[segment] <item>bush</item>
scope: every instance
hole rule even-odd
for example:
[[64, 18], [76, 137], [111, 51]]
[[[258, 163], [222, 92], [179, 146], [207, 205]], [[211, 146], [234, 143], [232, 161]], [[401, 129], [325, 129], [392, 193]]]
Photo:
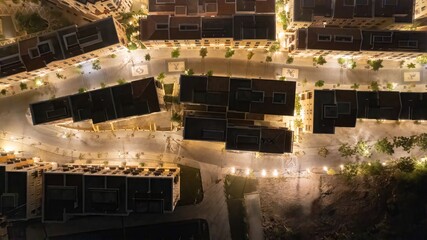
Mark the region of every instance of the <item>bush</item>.
[[172, 50], [171, 55], [172, 58], [179, 58], [180, 54], [180, 49], [178, 48], [174, 48], [176, 49]]
[[151, 59], [151, 55], [150, 54], [146, 54], [145, 56], [145, 60], [148, 61], [152, 60]]
[[270, 46], [269, 51], [271, 53], [272, 53], [276, 52], [280, 50], [280, 46], [279, 43], [275, 42], [277, 43], [274, 43]]
[[302, 106], [300, 102], [300, 97], [297, 93], [295, 96], [295, 107], [296, 115], [301, 115]]
[[175, 112], [173, 112], [171, 118], [171, 120], [172, 122], [176, 122], [181, 123], [182, 119], [181, 115], [179, 113]]
[[323, 157], [326, 158], [329, 153], [329, 150], [325, 147], [321, 147], [320, 149], [319, 147], [318, 154], [318, 155]]
[[427, 55], [421, 55], [423, 56], [418, 56], [416, 60], [417, 62], [418, 63], [422, 65], [423, 65], [427, 64]]
[[202, 47], [199, 52], [199, 55], [203, 58], [205, 58], [207, 56], [208, 52], [207, 48], [203, 47]]
[[110, 54], [110, 58], [114, 58], [113, 59], [117, 57], [117, 55], [115, 54]]
[[292, 64], [294, 62], [294, 58], [292, 56], [288, 56], [286, 62], [286, 64]]
[[185, 71], [185, 75], [191, 76], [195, 74], [194, 73], [193, 69], [188, 69]]
[[131, 41], [128, 45], [128, 50], [132, 51], [137, 49], [138, 47], [136, 43], [132, 42]]
[[2, 89], [0, 92], [2, 95], [6, 95], [7, 94], [7, 90], [6, 89]]
[[360, 165], [360, 172], [365, 175], [369, 175], [373, 176], [376, 175], [380, 175], [383, 173], [384, 167], [378, 160], [371, 163], [363, 162]]
[[272, 57], [270, 56], [266, 56], [265, 62], [267, 63], [272, 62]]
[[107, 85], [103, 82], [101, 82], [100, 85], [101, 88], [105, 88], [106, 86]]
[[396, 166], [400, 171], [408, 173], [413, 172], [415, 169], [415, 159], [411, 157], [400, 157], [396, 164]]
[[370, 85], [372, 91], [379, 91], [379, 85], [377, 81], [372, 81]]
[[356, 83], [354, 83], [351, 87], [352, 89], [357, 90], [360, 86], [360, 84]]
[[79, 88], [78, 91], [78, 93], [83, 93], [87, 91], [87, 89], [82, 87], [83, 88]]
[[343, 58], [338, 58], [337, 63], [338, 61], [338, 63], [341, 67], [345, 67], [344, 66], [346, 62], [347, 61]]
[[206, 75], [209, 76], [213, 76], [213, 72], [214, 71], [210, 70], [208, 71], [207, 71]]
[[156, 77], [158, 81], [162, 82], [163, 81], [165, 77], [165, 73], [161, 72], [162, 73], [158, 73], [160, 74]]
[[98, 59], [97, 59], [93, 61], [92, 64], [92, 69], [95, 70], [100, 70], [101, 68], [100, 64], [100, 60]]

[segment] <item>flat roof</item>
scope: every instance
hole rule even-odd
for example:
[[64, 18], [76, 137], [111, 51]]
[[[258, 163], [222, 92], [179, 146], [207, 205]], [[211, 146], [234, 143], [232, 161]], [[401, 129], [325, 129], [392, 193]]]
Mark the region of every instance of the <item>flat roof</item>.
[[384, 91], [374, 92], [362, 91], [357, 92], [358, 102], [358, 118], [377, 119], [398, 120], [401, 108], [400, 93], [398, 92]]
[[226, 119], [214, 118], [200, 117], [186, 116], [184, 122], [184, 127], [183, 138], [186, 140], [196, 140], [211, 141], [215, 141], [224, 142], [225, 140], [227, 123]]
[[260, 39], [275, 40], [276, 36], [276, 18], [274, 14], [269, 14], [267, 15], [234, 15], [233, 20], [233, 36], [234, 40], [256, 39]]
[[401, 92], [400, 95], [402, 103], [402, 108], [400, 114], [400, 119], [416, 120], [427, 120], [427, 93], [423, 92]]
[[30, 104], [30, 108], [32, 119], [34, 125], [42, 124], [66, 119], [73, 117], [72, 116], [69, 99], [68, 97], [61, 97], [54, 99]]

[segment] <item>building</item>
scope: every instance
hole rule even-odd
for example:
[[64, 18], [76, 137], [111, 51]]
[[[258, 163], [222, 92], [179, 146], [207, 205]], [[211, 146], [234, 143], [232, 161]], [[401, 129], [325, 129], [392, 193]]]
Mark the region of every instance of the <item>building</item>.
[[311, 27], [297, 30], [295, 45], [295, 50], [292, 55], [319, 55], [332, 53], [336, 54], [340, 54], [348, 56], [357, 56], [362, 54], [366, 57], [394, 59], [399, 60], [406, 58], [411, 58], [419, 56], [427, 52], [427, 32], [421, 31], [414, 31], [364, 30], [349, 28], [319, 28]]
[[319, 134], [335, 134], [335, 127], [356, 127], [356, 119], [387, 120], [397, 121], [400, 120], [412, 120], [416, 121], [423, 120], [427, 120], [427, 94], [418, 92], [373, 91], [335, 90], [316, 90], [307, 92], [301, 94], [301, 102], [303, 113], [304, 132]]
[[304, 132], [316, 133], [333, 134], [335, 133], [335, 127], [355, 127], [358, 110], [358, 101], [356, 91], [346, 90], [316, 90], [310, 92], [302, 93], [301, 98], [302, 109], [303, 109]]
[[294, 112], [296, 83], [288, 81], [234, 78], [214, 76], [186, 76], [182, 75], [180, 79], [180, 101], [185, 104], [184, 130], [183, 135], [184, 139], [191, 140], [225, 142], [225, 150], [252, 151], [267, 153], [279, 153], [292, 152], [293, 134], [283, 123], [274, 123], [270, 122], [270, 116], [282, 118], [282, 116], [293, 116]]
[[50, 72], [74, 65], [125, 49], [126, 43], [126, 37], [124, 28], [115, 20], [111, 17], [100, 20], [78, 27], [74, 25], [60, 29], [54, 32], [24, 40], [0, 48], [0, 84], [8, 84], [20, 81], [25, 81]]
[[164, 105], [163, 98], [164, 92], [160, 84], [151, 77], [111, 87], [98, 89], [91, 91], [44, 101], [30, 104], [30, 109], [33, 122], [34, 125], [43, 124], [54, 124], [60, 122], [76, 122], [90, 120], [93, 124], [131, 117], [149, 114], [161, 111]]
[[427, 0], [415, 0], [415, 9], [414, 18], [417, 19], [422, 19], [427, 18]]
[[45, 172], [43, 176], [43, 209], [42, 222], [64, 222], [72, 216], [93, 215], [118, 216], [126, 216], [132, 213], [169, 213], [173, 211], [180, 197], [180, 169], [176, 167], [164, 168], [122, 167], [113, 166], [66, 164], [54, 170]]
[[100, 19], [106, 18], [110, 16], [119, 17], [121, 13], [130, 12], [132, 4], [132, 0], [102, 0], [104, 1], [96, 0], [45, 0], [48, 2], [56, 6], [60, 9], [64, 9], [68, 12], [72, 13], [76, 16], [81, 16], [85, 20], [91, 22]]
[[6, 217], [8, 221], [22, 220], [26, 220], [39, 217], [41, 216], [42, 188], [42, 176], [43, 172], [52, 169], [52, 164], [48, 163], [36, 162], [32, 159], [21, 158], [17, 158], [14, 154], [2, 152], [0, 155], [0, 214]]
[[140, 39], [147, 48], [176, 47], [229, 47], [250, 49], [253, 48], [268, 48], [276, 39], [275, 0], [217, 0], [195, 1], [173, 1], [161, 2], [154, 0], [149, 0], [149, 16], [140, 20]]
[[410, 27], [413, 21], [414, 7], [414, 0], [406, 0], [402, 1], [394, 0], [291, 0], [289, 7], [289, 17], [290, 21], [289, 30], [296, 30], [300, 28], [329, 26], [334, 27], [345, 27], [371, 29], [402, 29]]

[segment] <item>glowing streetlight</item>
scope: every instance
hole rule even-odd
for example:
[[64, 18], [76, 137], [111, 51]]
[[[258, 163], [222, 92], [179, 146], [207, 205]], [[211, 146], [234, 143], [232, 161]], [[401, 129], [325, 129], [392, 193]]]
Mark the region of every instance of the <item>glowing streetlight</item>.
[[385, 162], [383, 162], [382, 165], [385, 166], [388, 164]]
[[324, 166], [323, 169], [323, 171], [327, 172], [328, 171], [328, 167], [326, 166]]
[[245, 175], [248, 176], [250, 175], [250, 170], [248, 167], [245, 171]]
[[35, 80], [35, 85], [38, 86], [42, 86], [43, 85], [43, 81], [42, 80], [38, 78], [38, 79]]
[[267, 174], [265, 169], [264, 168], [261, 172], [262, 177], [266, 177]]
[[308, 168], [306, 169], [307, 173], [311, 173], [310, 169]]
[[278, 176], [278, 173], [277, 169], [274, 169], [273, 172], [273, 176], [276, 177]]
[[14, 148], [11, 146], [5, 146], [4, 148], [5, 152], [14, 152]]
[[231, 174], [235, 174], [236, 170], [235, 167], [231, 167]]
[[344, 170], [344, 165], [342, 163], [340, 166], [341, 171]]

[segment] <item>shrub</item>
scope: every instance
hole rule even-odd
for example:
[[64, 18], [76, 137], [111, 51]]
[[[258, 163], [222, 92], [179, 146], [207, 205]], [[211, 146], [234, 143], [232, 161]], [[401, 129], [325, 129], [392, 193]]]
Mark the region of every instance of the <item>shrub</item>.
[[187, 69], [185, 72], [186, 75], [190, 76], [194, 75], [194, 73], [193, 69]]
[[365, 175], [381, 175], [384, 169], [384, 167], [378, 160], [371, 163], [363, 162], [360, 165], [360, 172]]
[[46, 29], [48, 27], [48, 23], [45, 19], [41, 18], [39, 14], [34, 12], [35, 13], [31, 13], [25, 14], [21, 12], [17, 12], [15, 16], [15, 18], [17, 21], [19, 26], [23, 29], [29, 34], [42, 31]]
[[161, 72], [162, 73], [159, 73], [158, 77], [157, 75], [157, 80], [161, 82], [163, 81], [165, 77], [165, 73]]
[[151, 55], [147, 53], [145, 56], [145, 60], [148, 61], [152, 60], [151, 59]]
[[416, 59], [417, 63], [419, 63], [419, 64], [423, 65], [427, 64], [427, 55], [421, 55], [423, 56], [418, 56]]
[[139, 47], [135, 44], [137, 43], [131, 42], [129, 43], [127, 49], [128, 47], [128, 50], [132, 51], [137, 49]]
[[210, 70], [208, 71], [207, 71], [206, 75], [209, 76], [213, 76], [213, 72], [214, 71]]
[[415, 167], [415, 159], [411, 157], [400, 157], [396, 164], [396, 166], [400, 171], [404, 172], [409, 173], [413, 171], [414, 171]]
[[107, 85], [103, 82], [101, 82], [100, 85], [101, 88], [105, 88], [106, 86]]
[[173, 112], [171, 117], [171, 121], [174, 122], [178, 122], [179, 124], [182, 120], [181, 115], [179, 113], [175, 112]]
[[300, 97], [297, 93], [295, 96], [295, 107], [296, 115], [301, 115], [302, 106], [300, 102]]
[[277, 43], [272, 44], [269, 49], [269, 52], [272, 53], [276, 52], [280, 50], [280, 46], [279, 43], [275, 42]]
[[288, 56], [286, 62], [288, 64], [292, 64], [294, 62], [294, 58], [292, 56]]
[[265, 62], [267, 63], [272, 62], [272, 57], [270, 56], [266, 56]]
[[2, 95], [6, 95], [7, 94], [7, 90], [6, 89], [2, 89], [0, 92]]
[[110, 54], [110, 58], [114, 58], [113, 59], [117, 57], [117, 55], [115, 54]]
[[174, 48], [176, 49], [172, 50], [171, 55], [172, 58], [179, 58], [180, 54], [180, 49], [178, 48]]
[[346, 62], [347, 61], [343, 58], [338, 58], [337, 63], [338, 61], [338, 64], [342, 67], [344, 67], [344, 65]]
[[78, 93], [83, 93], [87, 91], [87, 89], [82, 87], [83, 88], [79, 88], [78, 91]]
[[92, 64], [92, 69], [95, 70], [100, 70], [101, 68], [100, 64], [100, 60], [98, 59], [97, 59], [93, 61]]

